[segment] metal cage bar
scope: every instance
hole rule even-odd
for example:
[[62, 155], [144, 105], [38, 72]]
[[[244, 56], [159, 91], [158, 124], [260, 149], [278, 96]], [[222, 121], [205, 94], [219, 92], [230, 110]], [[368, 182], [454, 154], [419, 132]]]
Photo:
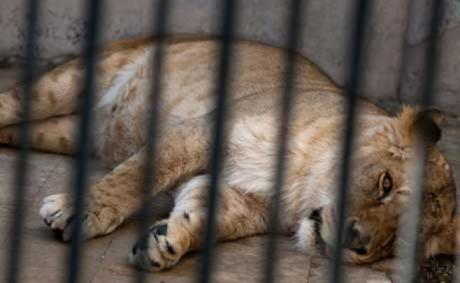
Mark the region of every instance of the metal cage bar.
[[363, 55], [366, 23], [371, 6], [368, 0], [359, 0], [356, 5], [352, 19], [356, 19], [352, 31], [351, 45], [349, 43], [349, 51], [350, 65], [345, 83], [346, 103], [345, 108], [347, 114], [345, 120], [344, 143], [342, 151], [342, 157], [341, 170], [338, 182], [339, 186], [339, 190], [337, 196], [337, 223], [333, 256], [332, 271], [330, 281], [338, 283], [342, 282], [343, 278], [342, 273], [342, 248], [344, 240], [344, 236], [348, 199], [348, 190], [350, 178], [350, 174], [352, 171], [352, 150], [354, 141], [358, 96], [358, 91], [361, 74], [361, 68], [363, 64]]
[[[402, 282], [417, 282], [417, 274], [416, 270], [418, 261], [423, 254], [423, 245], [420, 245], [418, 237], [423, 214], [423, 194], [426, 151], [426, 142], [420, 139], [416, 144], [415, 152], [417, 157], [413, 165], [415, 184], [412, 198], [413, 202], [408, 209], [409, 216], [405, 222], [400, 224], [400, 238], [398, 241], [398, 253], [401, 257], [401, 267], [398, 275]], [[425, 69], [423, 83], [423, 89], [420, 98], [420, 104], [423, 110], [429, 107], [434, 103], [434, 83], [438, 67], [439, 47], [438, 37], [440, 24], [444, 14], [444, 0], [432, 1], [432, 7], [430, 15], [430, 35], [432, 39], [428, 41], [425, 60]], [[410, 9], [414, 5], [409, 5]]]
[[235, 26], [237, 26], [237, 20], [236, 13], [239, 0], [225, 0], [222, 4], [222, 14], [220, 47], [220, 51], [218, 59], [218, 72], [216, 78], [215, 94], [216, 96], [216, 110], [214, 118], [213, 146], [211, 154], [209, 167], [210, 177], [208, 197], [207, 220], [207, 225], [205, 231], [205, 239], [199, 276], [200, 282], [207, 283], [211, 281], [213, 249], [215, 244], [216, 236], [216, 216], [217, 210], [220, 175], [223, 164], [223, 152], [225, 141], [225, 125], [227, 113], [226, 105], [228, 100], [231, 71], [232, 44]]
[[103, 1], [99, 0], [88, 0], [86, 3], [86, 15], [88, 24], [87, 37], [84, 49], [84, 58], [85, 70], [82, 99], [81, 101], [79, 129], [77, 138], [79, 147], [76, 157], [75, 165], [76, 171], [73, 182], [74, 214], [73, 223], [72, 240], [69, 258], [69, 270], [67, 276], [67, 281], [71, 283], [75, 283], [79, 282], [79, 272], [81, 263], [82, 247], [82, 224], [84, 215], [84, 211], [88, 172], [88, 162], [91, 146], [91, 128], [93, 97], [95, 89], [96, 69], [99, 33], [99, 25], [101, 21], [101, 10]]
[[14, 217], [12, 218], [11, 229], [12, 241], [9, 251], [9, 259], [7, 271], [7, 282], [13, 283], [18, 282], [18, 274], [21, 258], [25, 201], [27, 176], [29, 172], [29, 167], [27, 163], [28, 153], [30, 149], [30, 120], [32, 88], [36, 77], [36, 58], [37, 34], [39, 18], [40, 1], [34, 0], [26, 0], [25, 25], [27, 31], [25, 41], [25, 57], [26, 61], [22, 72], [22, 77], [24, 84], [21, 102], [21, 121], [18, 129], [19, 143], [19, 149], [15, 166], [14, 179], [15, 177], [14, 190], [15, 194], [14, 199]]
[[[207, 214], [208, 218], [199, 277], [201, 283], [211, 282], [213, 249], [216, 238], [216, 218], [220, 175], [224, 162], [225, 129], [230, 81], [233, 38], [237, 20], [238, 1], [224, 0], [222, 6], [222, 16], [220, 46], [218, 61], [218, 72], [215, 78], [216, 109], [212, 152], [209, 165], [210, 177]], [[86, 14], [88, 25], [86, 45], [84, 51], [85, 71], [78, 138], [79, 148], [75, 164], [76, 172], [73, 181], [74, 202], [75, 212], [71, 247], [69, 257], [69, 271], [66, 278], [67, 282], [78, 282], [82, 251], [82, 226], [88, 173], [87, 166], [91, 145], [91, 128], [93, 97], [95, 87], [99, 32], [103, 0], [87, 0], [86, 5]], [[362, 71], [366, 22], [371, 8], [371, 2], [364, 0], [360, 0], [356, 2], [355, 19], [350, 46], [350, 63], [345, 87], [346, 95], [346, 111], [344, 141], [337, 199], [337, 222], [331, 282], [339, 282], [343, 281], [342, 270], [342, 246], [344, 235], [348, 198], [347, 194], [352, 166], [352, 150], [356, 128], [358, 90]], [[27, 30], [26, 36], [25, 65], [22, 75], [24, 83], [21, 103], [22, 115], [19, 130], [20, 147], [16, 164], [15, 179], [14, 216], [11, 223], [12, 239], [9, 252], [9, 265], [6, 270], [8, 282], [17, 283], [21, 257], [22, 236], [27, 175], [28, 173], [27, 159], [30, 146], [30, 121], [32, 88], [36, 77], [36, 57], [35, 53], [39, 14], [39, 1], [28, 0], [25, 19]], [[295, 51], [298, 46], [303, 25], [302, 13], [305, 4], [303, 0], [291, 0], [288, 21], [288, 48], [285, 59], [285, 73], [278, 139], [278, 146], [269, 223], [270, 232], [266, 252], [264, 282], [271, 283], [275, 280], [276, 239], [284, 178], [284, 169], [288, 161], [285, 156], [289, 134], [289, 121], [295, 93], [293, 82], [295, 75]], [[147, 125], [147, 135], [145, 169], [142, 185], [144, 196], [143, 215], [147, 215], [150, 210], [149, 196], [152, 188], [156, 170], [154, 163], [158, 139], [162, 85], [162, 71], [164, 56], [164, 45], [167, 38], [166, 32], [169, 16], [170, 0], [159, 0], [155, 18], [156, 49], [152, 55], [153, 82], [149, 104], [149, 117]], [[414, 204], [409, 207], [409, 229], [405, 229], [405, 239], [407, 244], [402, 252], [402, 277], [404, 282], [413, 282], [416, 278], [416, 265], [420, 252], [417, 239], [423, 208], [422, 198], [423, 190], [424, 160], [426, 156], [424, 144], [422, 140], [417, 149], [416, 169], [417, 183], [414, 194]], [[439, 44], [437, 39], [440, 23], [444, 14], [444, 0], [433, 1], [430, 30], [433, 40], [429, 41], [426, 56], [425, 78], [420, 101], [423, 108], [429, 107], [434, 101], [434, 81], [438, 66]], [[147, 219], [142, 219], [140, 227], [143, 233], [148, 224]], [[144, 282], [144, 275], [140, 271], [136, 282]]]
[[[147, 142], [145, 148], [145, 155], [144, 172], [142, 188], [144, 202], [141, 211], [141, 220], [139, 234], [142, 235], [149, 225], [147, 216], [151, 210], [152, 206], [150, 202], [151, 200], [151, 194], [154, 184], [154, 180], [157, 170], [154, 164], [157, 154], [158, 133], [161, 131], [160, 126], [160, 117], [162, 85], [162, 74], [164, 59], [164, 45], [167, 38], [166, 31], [171, 8], [171, 1], [165, 0], [160, 0], [156, 6], [156, 11], [154, 19], [154, 26], [153, 35], [155, 39], [156, 45], [152, 55], [152, 87], [149, 99], [149, 104], [148, 117], [146, 129], [147, 135]], [[141, 283], [145, 281], [145, 274], [138, 270], [137, 282]]]
[[303, 20], [302, 14], [305, 5], [304, 0], [290, 0], [289, 15], [286, 20], [286, 25], [288, 28], [287, 51], [285, 57], [285, 70], [284, 79], [285, 85], [282, 98], [280, 113], [280, 122], [278, 126], [278, 145], [276, 159], [273, 190], [273, 196], [271, 200], [271, 206], [269, 218], [269, 236], [266, 251], [265, 273], [264, 282], [271, 283], [275, 282], [276, 266], [276, 235], [278, 231], [279, 214], [281, 210], [281, 201], [282, 189], [285, 177], [285, 168], [288, 161], [286, 157], [287, 148], [289, 133], [289, 123], [291, 115], [291, 109], [295, 96], [295, 92], [293, 88], [293, 83], [296, 73], [295, 64], [296, 52], [302, 32]]

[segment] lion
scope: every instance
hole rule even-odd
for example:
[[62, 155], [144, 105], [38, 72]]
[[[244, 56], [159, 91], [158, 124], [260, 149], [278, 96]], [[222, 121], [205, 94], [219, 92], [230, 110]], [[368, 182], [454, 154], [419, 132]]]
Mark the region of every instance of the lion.
[[[421, 110], [406, 106], [398, 115], [392, 115], [374, 104], [361, 100], [357, 117], [357, 132], [352, 160], [353, 166], [349, 188], [350, 201], [346, 221], [347, 240], [345, 244], [344, 260], [356, 264], [368, 264], [395, 256], [395, 241], [400, 221], [411, 199], [415, 184], [409, 169], [416, 156], [414, 149], [417, 137], [422, 136], [427, 142], [423, 219], [419, 236], [426, 257], [442, 253], [454, 254], [458, 223], [455, 211], [455, 184], [449, 163], [435, 145], [441, 137], [442, 114], [435, 109]], [[207, 200], [209, 180], [209, 156], [212, 149], [215, 78], [219, 45], [216, 39], [181, 38], [168, 40], [165, 45], [159, 137], [154, 163], [156, 169], [151, 190], [152, 196], [168, 191], [174, 198], [174, 206], [167, 218], [153, 224], [134, 245], [128, 256], [130, 262], [141, 269], [159, 271], [174, 267], [185, 254], [200, 248], [207, 219]], [[267, 232], [276, 161], [279, 107], [285, 86], [285, 50], [249, 41], [235, 41], [233, 47], [228, 118], [225, 147], [222, 153], [225, 159], [220, 184], [220, 204], [216, 215], [217, 237], [220, 241], [231, 240]], [[88, 188], [87, 207], [82, 225], [82, 233], [85, 240], [111, 233], [143, 205], [143, 179], [145, 162], [146, 124], [152, 74], [151, 57], [157, 46], [155, 39], [135, 39], [115, 42], [102, 49], [97, 66], [98, 74], [93, 112], [96, 118], [92, 154], [113, 170]], [[345, 111], [345, 98], [341, 89], [309, 60], [299, 55], [295, 59], [295, 76], [291, 84], [295, 95], [287, 142], [285, 177], [281, 199], [280, 232], [294, 237], [296, 246], [306, 253], [316, 253], [333, 247], [336, 223], [336, 196], [340, 171]], [[79, 58], [60, 65], [41, 76], [32, 90], [32, 121], [31, 146], [36, 150], [72, 155], [78, 147], [75, 137], [79, 112], [79, 102], [84, 69]], [[49, 227], [64, 241], [72, 240], [73, 215], [72, 194], [54, 194], [44, 198], [39, 213]], [[21, 86], [17, 85], [0, 95], [0, 143], [17, 145], [17, 126], [21, 118], [20, 99]]]

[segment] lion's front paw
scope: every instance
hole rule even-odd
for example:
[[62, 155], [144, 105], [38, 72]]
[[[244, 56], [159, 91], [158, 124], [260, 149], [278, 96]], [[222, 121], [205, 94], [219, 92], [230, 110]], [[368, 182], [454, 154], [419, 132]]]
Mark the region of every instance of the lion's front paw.
[[45, 223], [51, 228], [54, 233], [56, 237], [61, 239], [64, 241], [69, 241], [71, 238], [71, 233], [70, 229], [73, 216], [72, 199], [66, 194], [56, 194], [44, 198], [39, 212], [40, 216], [44, 219]]
[[[74, 211], [72, 206], [73, 202], [71, 197], [67, 194], [55, 194], [44, 198], [39, 213], [44, 220], [44, 221], [52, 230], [57, 238], [63, 241], [70, 241], [72, 238], [74, 220]], [[81, 233], [84, 240], [94, 237], [97, 233], [94, 217], [89, 213], [86, 212], [83, 217], [82, 228]]]
[[154, 271], [161, 271], [161, 270], [173, 267], [186, 252], [187, 252], [189, 244], [186, 231], [182, 229], [173, 221], [163, 220], [151, 227], [145, 235], [141, 237], [133, 247], [129, 255], [129, 259], [130, 263], [142, 269]]

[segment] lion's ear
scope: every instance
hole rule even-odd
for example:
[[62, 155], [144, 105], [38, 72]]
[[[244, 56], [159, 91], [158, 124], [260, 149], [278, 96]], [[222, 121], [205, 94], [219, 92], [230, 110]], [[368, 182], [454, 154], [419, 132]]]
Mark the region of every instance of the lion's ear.
[[444, 119], [444, 116], [442, 112], [436, 109], [428, 109], [430, 110], [425, 110], [418, 113], [414, 122], [414, 127], [416, 135], [417, 134], [429, 144], [435, 144], [441, 139], [442, 133], [441, 129], [441, 125]]
[[441, 138], [442, 134], [441, 125], [444, 121], [444, 117], [443, 113], [439, 110], [435, 109], [430, 109], [419, 111], [413, 108], [409, 107], [405, 107], [399, 116], [403, 130], [408, 136], [409, 140], [413, 141], [418, 138], [422, 138], [427, 144], [432, 145], [436, 144]]

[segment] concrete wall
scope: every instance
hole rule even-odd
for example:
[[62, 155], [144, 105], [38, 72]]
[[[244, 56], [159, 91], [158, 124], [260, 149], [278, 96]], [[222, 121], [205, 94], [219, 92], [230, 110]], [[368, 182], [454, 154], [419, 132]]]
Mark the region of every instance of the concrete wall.
[[[428, 32], [429, 22], [425, 19], [432, 0], [416, 0], [411, 14], [412, 21], [408, 32], [407, 69], [404, 73], [401, 88], [399, 83], [403, 41], [407, 25], [409, 0], [370, 0], [373, 4], [372, 18], [367, 27], [370, 35], [366, 40], [367, 55], [363, 93], [374, 99], [386, 99], [405, 102], [416, 102], [420, 90], [423, 74], [424, 51], [429, 41]], [[304, 13], [305, 27], [300, 52], [315, 62], [339, 84], [343, 84], [347, 61], [346, 47], [349, 34], [352, 15], [350, 8], [356, 0], [309, 0]], [[40, 0], [43, 4], [41, 12], [40, 39], [40, 47], [36, 50], [44, 61], [59, 55], [77, 52], [85, 36], [85, 23], [82, 13], [81, 1], [67, 0]], [[460, 111], [460, 81], [459, 77], [460, 67], [460, 0], [447, 0], [446, 16], [443, 21], [440, 36], [442, 54], [440, 58], [441, 66], [437, 74], [436, 89], [436, 102], [445, 110], [454, 115]], [[283, 46], [285, 41], [287, 32], [285, 26], [288, 1], [276, 0], [242, 0], [240, 7], [238, 33], [238, 37], [258, 40], [272, 45]], [[108, 40], [148, 34], [151, 29], [151, 0], [108, 0], [104, 12], [104, 39]], [[178, 33], [211, 34], [216, 33], [219, 19], [219, 0], [170, 0], [174, 8], [170, 31]], [[22, 1], [12, 0], [0, 0], [0, 60], [5, 63], [21, 61], [22, 44], [24, 37]]]

